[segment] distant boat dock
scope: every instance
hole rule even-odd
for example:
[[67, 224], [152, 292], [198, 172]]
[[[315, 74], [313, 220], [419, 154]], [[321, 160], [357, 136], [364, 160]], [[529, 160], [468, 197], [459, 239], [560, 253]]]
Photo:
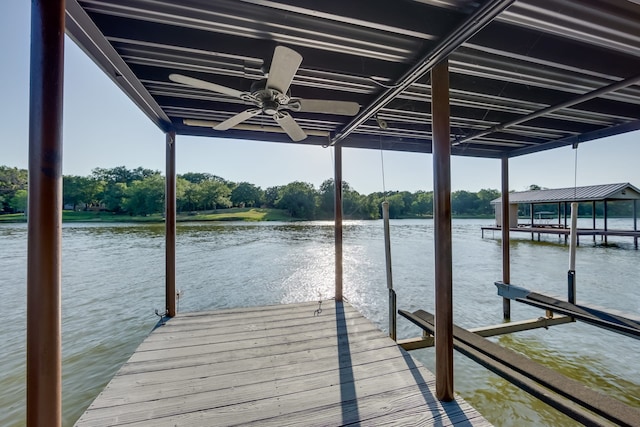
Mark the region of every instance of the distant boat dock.
[[[527, 233], [531, 233], [531, 239], [534, 240], [537, 234], [537, 240], [540, 241], [541, 235], [548, 234], [556, 235], [565, 237], [565, 242], [568, 238], [571, 230], [562, 226], [530, 226], [530, 224], [524, 224], [517, 227], [511, 227], [509, 232]], [[580, 236], [593, 236], [594, 242], [597, 236], [601, 236], [603, 240], [607, 237], [611, 236], [626, 237], [633, 237], [635, 248], [638, 249], [638, 240], [640, 237], [640, 231], [628, 230], [616, 230], [594, 229], [577, 229], [578, 245], [580, 242]], [[502, 227], [496, 226], [483, 226], [481, 229], [483, 239], [485, 236], [485, 231], [500, 231]]]
[[[535, 190], [509, 193], [509, 232], [530, 233], [533, 241], [537, 235], [538, 242], [542, 234], [550, 234], [565, 237], [565, 243], [571, 233], [567, 223], [570, 203], [589, 204], [592, 217], [592, 228], [577, 228], [578, 245], [580, 236], [592, 236], [595, 243], [597, 235], [607, 244], [609, 236], [630, 237], [634, 239], [634, 247], [638, 249], [638, 239], [640, 235], [637, 222], [638, 214], [638, 200], [640, 200], [640, 190], [629, 183], [599, 185], [570, 188]], [[609, 209], [609, 203], [620, 203], [631, 204], [631, 212], [633, 223], [633, 229], [609, 229], [608, 225]], [[502, 199], [498, 198], [490, 202], [495, 206], [496, 218], [495, 225], [481, 227], [483, 238], [486, 231], [501, 231], [502, 218]], [[524, 224], [519, 223], [518, 218], [519, 207], [528, 205], [529, 221]], [[597, 203], [602, 204], [603, 228], [596, 228], [596, 222]], [[536, 211], [536, 207], [541, 206], [545, 208], [554, 207], [554, 211]]]

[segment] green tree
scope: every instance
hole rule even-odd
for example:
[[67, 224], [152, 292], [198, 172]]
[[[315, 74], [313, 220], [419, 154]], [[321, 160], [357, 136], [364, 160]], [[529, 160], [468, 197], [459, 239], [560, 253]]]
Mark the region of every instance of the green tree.
[[217, 180], [208, 180], [201, 182], [198, 186], [198, 196], [204, 209], [226, 208], [231, 207], [232, 204], [230, 198], [231, 191], [225, 183]]
[[10, 200], [10, 206], [14, 212], [22, 212], [27, 213], [28, 201], [28, 194], [27, 190], [19, 189], [13, 195]]
[[195, 211], [200, 209], [202, 201], [201, 199], [202, 195], [202, 191], [199, 187], [199, 184], [195, 184], [185, 179], [181, 178], [177, 178], [177, 183], [180, 182], [183, 189], [183, 198], [179, 202], [181, 209], [184, 210]]
[[124, 183], [128, 185], [137, 180], [142, 180], [148, 177], [161, 175], [160, 171], [139, 167], [132, 170], [127, 169], [125, 166], [118, 166], [113, 168], [94, 168], [92, 171], [92, 176], [98, 180], [106, 182], [107, 184], [120, 183]]
[[462, 215], [470, 215], [477, 214], [478, 205], [479, 201], [477, 194], [468, 191], [460, 190], [452, 193], [451, 208], [453, 214]]
[[[366, 197], [362, 195], [353, 189], [347, 181], [342, 181], [342, 197], [343, 215], [345, 218], [358, 219], [368, 219], [370, 216], [368, 209], [366, 207]], [[322, 218], [334, 218], [335, 197], [334, 184], [334, 179], [327, 179], [322, 183], [318, 192], [318, 200], [317, 217]]]
[[413, 201], [411, 205], [410, 210], [411, 214], [419, 216], [425, 216], [433, 214], [433, 193], [431, 192], [419, 191], [415, 193]]
[[482, 189], [477, 193], [478, 203], [477, 214], [489, 215], [494, 213], [494, 209], [492, 204], [491, 206], [491, 201], [496, 199], [500, 197], [501, 193], [497, 190], [493, 189]]
[[193, 203], [190, 197], [192, 193], [193, 184], [183, 178], [178, 176], [176, 179], [176, 207], [178, 212], [188, 211], [191, 210], [195, 210], [192, 203]]
[[389, 217], [393, 219], [401, 218], [405, 209], [404, 199], [402, 193], [396, 193], [391, 195], [386, 198], [389, 204]]
[[271, 208], [275, 208], [278, 200], [280, 198], [280, 194], [283, 187], [281, 186], [275, 186], [269, 187], [265, 190], [264, 198], [265, 196], [265, 203], [267, 207]]
[[199, 184], [205, 181], [213, 180], [214, 176], [210, 174], [206, 173], [199, 173], [189, 172], [178, 176], [193, 184]]
[[123, 206], [124, 205], [125, 197], [127, 194], [127, 183], [118, 182], [117, 183], [105, 184], [104, 190], [102, 196], [102, 200], [107, 210], [115, 212], [119, 212], [125, 210]]
[[131, 185], [126, 189], [124, 203], [124, 209], [131, 214], [136, 215], [146, 215], [163, 212], [164, 207], [165, 185], [164, 177], [158, 175], [152, 175], [140, 180], [133, 181]]
[[234, 206], [244, 205], [250, 207], [255, 206], [259, 206], [262, 202], [264, 198], [264, 193], [261, 188], [247, 182], [240, 182], [231, 192], [230, 199]]
[[334, 183], [334, 179], [326, 179], [320, 186], [318, 194], [318, 212], [319, 216], [326, 218], [332, 217], [334, 213], [334, 204], [335, 200]]
[[18, 190], [28, 190], [28, 171], [25, 169], [12, 168], [7, 166], [0, 166], [0, 211], [6, 211], [10, 212], [14, 210], [10, 207], [12, 198], [13, 198]]
[[280, 197], [276, 203], [276, 207], [280, 209], [284, 209], [288, 211], [292, 217], [304, 219], [314, 219], [316, 212], [316, 201], [317, 193], [312, 184], [296, 181], [283, 187], [280, 193]]
[[99, 204], [104, 191], [104, 182], [96, 179], [93, 177], [71, 176], [63, 176], [63, 201], [65, 205], [73, 205], [73, 210], [76, 210], [78, 205], [82, 205]]

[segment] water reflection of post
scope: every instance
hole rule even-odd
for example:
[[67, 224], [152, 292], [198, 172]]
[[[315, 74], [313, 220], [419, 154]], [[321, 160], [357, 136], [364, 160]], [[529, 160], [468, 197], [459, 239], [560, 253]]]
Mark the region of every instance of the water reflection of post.
[[342, 205], [342, 157], [341, 146], [335, 143], [334, 148], [335, 153], [334, 158], [334, 192], [335, 200], [334, 204], [335, 230], [335, 301], [342, 301], [343, 273], [343, 248]]
[[176, 256], [175, 250], [176, 246], [176, 184], [175, 143], [176, 136], [174, 131], [166, 133], [166, 160], [165, 213], [165, 235], [166, 241], [165, 250], [166, 278], [165, 276], [166, 288], [166, 315], [173, 318], [176, 314], [176, 305], [175, 274], [176, 268], [175, 264]]
[[26, 421], [28, 426], [60, 426], [62, 421], [61, 380], [61, 281], [62, 175], [62, 140], [65, 8], [64, 0], [36, 0], [32, 2], [31, 23], [29, 140], [28, 245], [26, 363], [26, 402], [27, 410]]
[[446, 59], [435, 65], [431, 72], [432, 94], [433, 162], [434, 178], [434, 243], [435, 265], [435, 340], [436, 362], [436, 397], [442, 401], [450, 401], [454, 399], [453, 386], [453, 330], [452, 295], [452, 246], [451, 223], [451, 184], [450, 161], [451, 152], [450, 137], [449, 77], [448, 68], [448, 60]]

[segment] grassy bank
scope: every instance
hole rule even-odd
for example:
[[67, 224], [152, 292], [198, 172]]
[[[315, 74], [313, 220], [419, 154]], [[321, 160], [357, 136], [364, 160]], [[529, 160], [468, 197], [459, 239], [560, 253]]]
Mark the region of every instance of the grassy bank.
[[181, 222], [186, 221], [292, 221], [291, 217], [285, 210], [264, 208], [232, 208], [228, 209], [222, 209], [210, 212], [183, 213], [177, 215], [177, 221]]
[[[182, 213], [177, 213], [177, 222], [211, 221], [295, 221], [285, 210], [264, 208], [230, 208], [211, 211]], [[160, 223], [165, 221], [162, 214], [154, 214], [146, 216], [132, 216], [128, 214], [117, 214], [109, 212], [85, 212], [63, 211], [63, 222], [93, 222]], [[9, 214], [0, 215], [0, 222], [26, 222], [27, 218], [23, 213]], [[494, 217], [491, 215], [453, 215], [454, 218], [488, 219]], [[432, 219], [432, 216], [408, 216], [399, 219]]]
[[[213, 211], [190, 213], [179, 213], [177, 216], [177, 222], [198, 221], [291, 221], [292, 219], [285, 210], [273, 209], [251, 208], [231, 208]], [[164, 222], [164, 217], [160, 214], [156, 214], [145, 216], [131, 216], [127, 214], [118, 214], [107, 212], [85, 212], [63, 211], [63, 222], [130, 222], [157, 223]], [[25, 215], [21, 214], [10, 214], [0, 215], [0, 222], [26, 222], [27, 218]]]

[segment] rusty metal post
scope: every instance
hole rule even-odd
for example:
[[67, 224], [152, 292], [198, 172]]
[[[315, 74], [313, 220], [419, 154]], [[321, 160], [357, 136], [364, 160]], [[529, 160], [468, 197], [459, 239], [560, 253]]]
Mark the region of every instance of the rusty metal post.
[[532, 202], [530, 205], [530, 209], [531, 227], [531, 240], [534, 240], [534, 230], [533, 232], [534, 224], [534, 205]]
[[592, 204], [592, 227], [594, 231], [593, 237], [593, 241], [595, 245], [596, 240], [596, 236], [595, 232], [596, 228], [596, 201], [593, 201]]
[[166, 168], [165, 191], [165, 225], [166, 243], [165, 247], [166, 251], [165, 255], [166, 271], [166, 315], [173, 318], [176, 314], [176, 288], [175, 283], [176, 261], [176, 174], [175, 143], [176, 137], [175, 132], [168, 132], [166, 135]]
[[[638, 201], [634, 200], [633, 203], [633, 223], [634, 231], [638, 231], [637, 224]], [[637, 250], [638, 248], [638, 236], [634, 237], [634, 246]]]
[[[501, 160], [501, 192], [502, 214], [502, 267], [503, 271], [502, 278], [503, 283], [510, 284], [510, 217], [509, 194], [509, 172], [508, 157], [504, 156]], [[503, 298], [503, 320], [510, 320], [510, 299], [506, 298]]]
[[342, 301], [343, 297], [343, 224], [342, 181], [342, 147], [337, 144], [334, 147], [335, 154], [334, 159], [334, 193], [335, 199], [334, 203], [335, 235], [335, 301]]
[[61, 281], [62, 173], [62, 148], [65, 0], [33, 0], [31, 12], [29, 147], [28, 236], [27, 309], [27, 329], [26, 346], [27, 354], [26, 385], [27, 427], [49, 426], [60, 427], [62, 422], [61, 375]]
[[607, 200], [604, 200], [604, 241], [606, 245], [608, 242], [608, 237], [607, 233], [608, 229], [608, 205]]
[[436, 397], [442, 401], [450, 401], [454, 399], [453, 344], [452, 270], [451, 195], [451, 177], [450, 158], [451, 154], [450, 131], [449, 82], [448, 61], [446, 59], [435, 65], [431, 72], [432, 93], [433, 164], [434, 176], [434, 211], [435, 277], [435, 325], [436, 377]]
[[[564, 224], [564, 230], [568, 229], [567, 228], [567, 202], [565, 201], [563, 205]], [[564, 238], [565, 244], [567, 243], [568, 239], [568, 238], [567, 234], [564, 234]]]

